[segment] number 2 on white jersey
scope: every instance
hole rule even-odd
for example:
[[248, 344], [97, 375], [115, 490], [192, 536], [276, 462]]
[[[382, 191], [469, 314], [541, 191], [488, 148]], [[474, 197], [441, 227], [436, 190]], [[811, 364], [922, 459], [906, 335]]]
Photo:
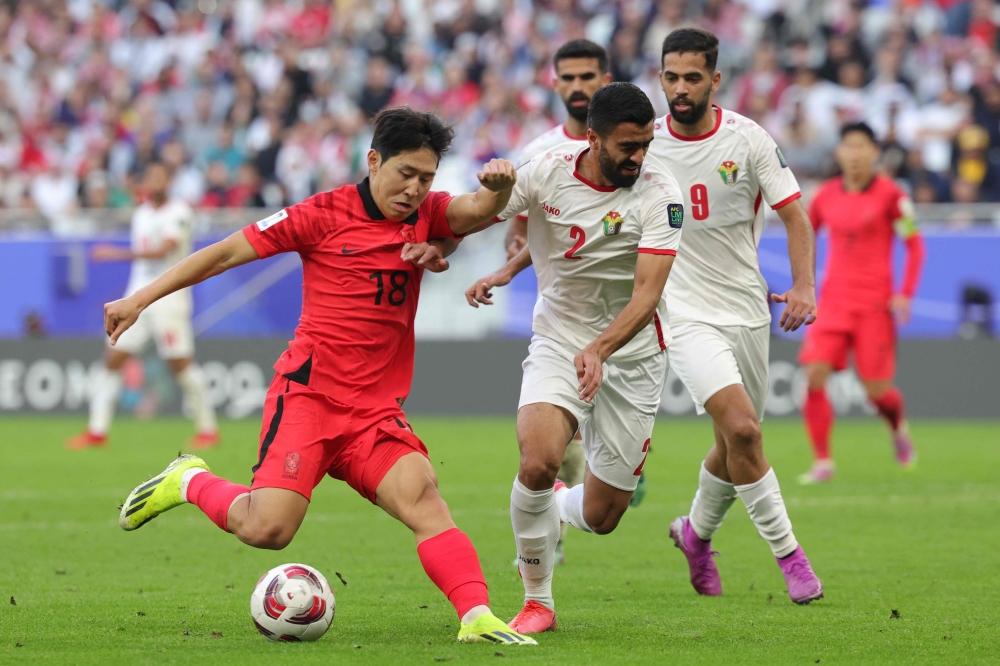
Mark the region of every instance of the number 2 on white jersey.
[[565, 258], [573, 260], [579, 260], [583, 257], [574, 256], [582, 247], [586, 240], [585, 230], [578, 226], [573, 226], [570, 230], [570, 237], [576, 240], [576, 242], [571, 249], [564, 254]]
[[695, 220], [705, 220], [709, 215], [709, 208], [707, 187], [703, 184], [696, 184], [691, 187], [690, 196], [692, 204], [692, 214]]

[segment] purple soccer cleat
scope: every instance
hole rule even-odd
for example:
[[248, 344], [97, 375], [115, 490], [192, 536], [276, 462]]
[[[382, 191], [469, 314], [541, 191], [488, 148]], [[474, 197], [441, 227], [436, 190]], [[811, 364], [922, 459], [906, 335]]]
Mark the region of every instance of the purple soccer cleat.
[[905, 468], [911, 468], [915, 465], [916, 459], [916, 453], [909, 432], [907, 423], [903, 422], [892, 434], [894, 450], [897, 462]]
[[698, 594], [709, 596], [720, 596], [722, 592], [721, 578], [712, 557], [718, 554], [711, 547], [711, 542], [700, 539], [691, 526], [688, 516], [677, 517], [671, 524], [669, 532], [676, 546], [686, 556], [689, 566], [691, 583]]
[[775, 558], [784, 576], [791, 600], [796, 604], [805, 605], [824, 596], [821, 582], [814, 572], [800, 544], [792, 554], [784, 558]]

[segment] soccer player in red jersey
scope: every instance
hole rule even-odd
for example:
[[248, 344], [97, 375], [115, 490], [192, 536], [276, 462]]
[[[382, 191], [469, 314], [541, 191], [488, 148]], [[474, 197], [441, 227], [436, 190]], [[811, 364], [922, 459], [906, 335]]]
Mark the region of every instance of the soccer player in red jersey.
[[[896, 325], [909, 321], [912, 299], [918, 285], [925, 256], [925, 245], [915, 226], [911, 199], [889, 178], [874, 172], [879, 150], [872, 129], [862, 122], [844, 126], [835, 156], [843, 174], [824, 183], [814, 198], [809, 215], [815, 229], [828, 228], [830, 236], [830, 256], [819, 302], [819, 315], [815, 324], [807, 330], [799, 357], [808, 378], [808, 395], [802, 412], [815, 455], [814, 467], [799, 478], [803, 484], [831, 480], [835, 468], [830, 452], [830, 435], [835, 417], [824, 386], [831, 372], [846, 369], [848, 352], [853, 351], [855, 369], [863, 382], [869, 398], [890, 427], [897, 461], [906, 468], [914, 464], [916, 456], [906, 424], [903, 395], [894, 385]], [[902, 289], [893, 293], [892, 253], [894, 237], [900, 237], [908, 251]]]
[[507, 203], [517, 175], [511, 162], [493, 159], [478, 175], [482, 186], [475, 193], [456, 196], [430, 191], [441, 155], [449, 148], [454, 133], [433, 114], [398, 108], [382, 112], [375, 120], [374, 136], [367, 160], [371, 175], [361, 183], [321, 193], [258, 222], [186, 258], [135, 294], [105, 306], [105, 327], [113, 345], [145, 308], [168, 294], [245, 263], [284, 252], [298, 252], [303, 262], [303, 309], [295, 337], [275, 365], [276, 373], [266, 396], [258, 456], [249, 488], [213, 475], [202, 459], [183, 454], [159, 475], [134, 489], [121, 509], [120, 526], [132, 531], [161, 513], [186, 502], [197, 505], [218, 526], [255, 548], [282, 549], [290, 542], [306, 514], [312, 491], [327, 474], [343, 481], [412, 530], [424, 570], [454, 605], [461, 620], [459, 640], [534, 645], [489, 612], [487, 588], [473, 544], [455, 525], [437, 487], [437, 480], [425, 447], [407, 422], [402, 406], [411, 386], [414, 358], [414, 320], [423, 269], [446, 270], [445, 255], [457, 245], [456, 238], [490, 224]]

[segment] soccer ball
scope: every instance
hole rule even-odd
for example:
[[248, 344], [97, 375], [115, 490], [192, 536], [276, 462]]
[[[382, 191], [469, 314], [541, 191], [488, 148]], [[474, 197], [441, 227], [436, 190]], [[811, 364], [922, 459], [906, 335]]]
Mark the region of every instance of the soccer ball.
[[333, 621], [335, 610], [335, 598], [329, 582], [318, 570], [303, 564], [289, 563], [271, 569], [260, 578], [251, 596], [250, 603], [251, 617], [258, 631], [270, 641], [314, 641], [323, 636]]

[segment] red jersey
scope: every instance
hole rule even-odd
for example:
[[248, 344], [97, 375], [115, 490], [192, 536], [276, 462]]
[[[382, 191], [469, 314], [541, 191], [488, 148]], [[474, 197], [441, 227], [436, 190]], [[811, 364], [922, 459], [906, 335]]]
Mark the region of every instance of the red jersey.
[[376, 419], [384, 412], [397, 412], [410, 391], [414, 360], [414, 322], [423, 270], [399, 258], [404, 244], [454, 237], [445, 215], [452, 195], [433, 191], [411, 216], [400, 222], [386, 219], [373, 200], [368, 178], [358, 185], [344, 186], [312, 197], [245, 228], [243, 233], [262, 259], [283, 252], [299, 252], [303, 265], [303, 308], [295, 336], [274, 366], [277, 372], [360, 412], [360, 417]]
[[815, 230], [828, 229], [830, 236], [830, 246], [825, 277], [821, 290], [821, 300], [828, 305], [834, 303], [862, 309], [886, 309], [893, 293], [892, 252], [894, 237], [898, 232], [905, 240], [916, 235], [912, 219], [912, 205], [907, 194], [888, 177], [877, 174], [864, 190], [857, 192], [845, 191], [841, 176], [828, 180], [818, 189], [808, 213]]

